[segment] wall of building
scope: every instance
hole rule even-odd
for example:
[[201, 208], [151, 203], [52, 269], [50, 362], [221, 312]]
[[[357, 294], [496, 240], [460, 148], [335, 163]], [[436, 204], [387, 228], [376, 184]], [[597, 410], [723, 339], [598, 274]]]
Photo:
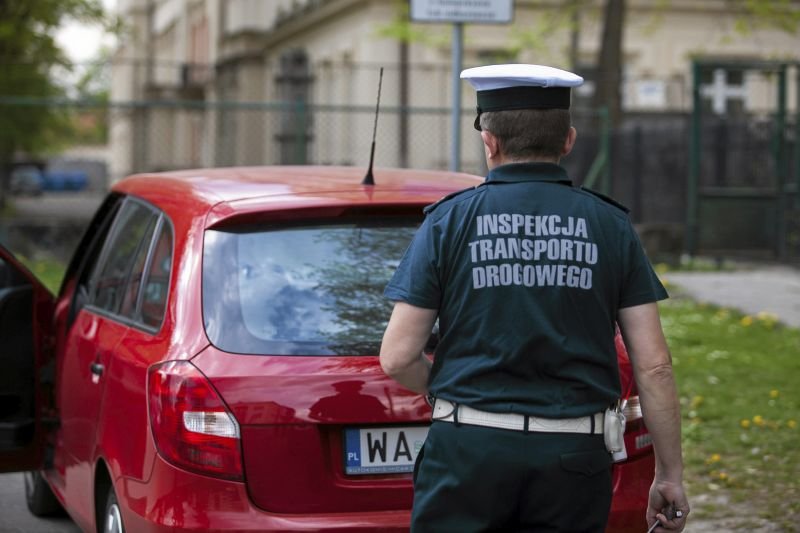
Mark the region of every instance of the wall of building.
[[[119, 6], [132, 28], [116, 55], [124, 60], [114, 70], [112, 97], [115, 101], [194, 98], [218, 106], [205, 109], [159, 109], [152, 118], [137, 110], [115, 110], [111, 133], [113, 148], [112, 175], [116, 177], [158, 163], [159, 168], [186, 166], [283, 163], [294, 158], [327, 164], [366, 164], [369, 156], [379, 69], [384, 67], [377, 149], [379, 163], [388, 166], [446, 168], [449, 153], [451, 81], [450, 69], [452, 26], [444, 24], [410, 24], [415, 37], [407, 46], [407, 67], [401, 66], [402, 43], [385, 33], [394, 26], [406, 0], [121, 0]], [[798, 60], [799, 37], [765, 25], [743, 32], [743, 12], [732, 11], [725, 0], [630, 0], [624, 42], [624, 108], [630, 112], [687, 112], [691, 106], [691, 59], [695, 57]], [[569, 68], [573, 56], [590, 79], [599, 44], [604, 1], [595, 0], [573, 20], [563, 0], [517, 0], [513, 25], [466, 25], [464, 67], [498, 61], [542, 63]], [[738, 81], [745, 85], [744, 111], [764, 114], [775, 109], [777, 95], [774, 75], [749, 72]], [[480, 171], [483, 165], [480, 143], [472, 125], [475, 96], [468, 84], [462, 83], [462, 160], [464, 169]], [[281, 60], [302, 50], [311, 80], [309, 93], [302, 97], [282, 81]], [[186, 91], [182, 65], [201, 65], [206, 61], [208, 69], [191, 71], [201, 79]], [[789, 84], [789, 111], [796, 110], [797, 84], [793, 77]], [[254, 108], [225, 108], [228, 101], [254, 103]], [[591, 82], [577, 92], [586, 98], [592, 91]]]

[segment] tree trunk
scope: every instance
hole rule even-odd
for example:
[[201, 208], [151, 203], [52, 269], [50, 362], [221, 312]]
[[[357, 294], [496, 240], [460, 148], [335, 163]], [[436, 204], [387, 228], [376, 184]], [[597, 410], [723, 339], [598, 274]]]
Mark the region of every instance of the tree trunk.
[[623, 57], [622, 46], [626, 11], [625, 0], [607, 0], [605, 8], [603, 31], [601, 46], [597, 63], [598, 67], [594, 104], [595, 110], [605, 106], [609, 112], [609, 116], [612, 128], [618, 125], [622, 115], [621, 102], [621, 89]]
[[0, 216], [2, 216], [2, 211], [6, 208], [8, 201], [8, 193], [10, 181], [12, 157], [4, 154], [0, 153]]

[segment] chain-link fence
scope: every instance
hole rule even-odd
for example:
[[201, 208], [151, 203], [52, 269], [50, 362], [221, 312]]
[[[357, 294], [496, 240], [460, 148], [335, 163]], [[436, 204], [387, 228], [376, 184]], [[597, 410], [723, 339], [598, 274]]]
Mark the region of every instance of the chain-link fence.
[[[303, 57], [289, 55], [279, 65], [222, 65], [212, 69], [202, 65], [129, 62], [115, 68], [114, 85], [142, 88], [138, 91], [114, 90], [111, 104], [74, 99], [54, 100], [0, 97], [0, 107], [28, 108], [51, 107], [71, 118], [72, 127], [60, 145], [100, 143], [109, 172], [103, 179], [90, 179], [90, 186], [100, 189], [131, 173], [191, 168], [287, 164], [368, 166], [378, 86], [378, 65], [339, 63], [306, 64]], [[580, 134], [574, 152], [562, 161], [578, 185], [587, 182], [631, 208], [633, 220], [656, 234], [654, 247], [678, 254], [683, 249], [687, 204], [688, 153], [691, 124], [687, 80], [626, 80], [622, 89], [626, 112], [622, 122], [611, 132], [602, 111], [590, 108], [590, 93], [574, 92], [572, 118]], [[427, 169], [448, 169], [452, 141], [449, 67], [441, 65], [403, 66], [398, 64], [385, 67], [376, 140], [376, 166]], [[776, 171], [769, 155], [776, 149], [773, 119], [767, 111], [737, 109], [703, 122], [702, 187], [770, 187]], [[465, 85], [461, 118], [461, 170], [480, 175], [486, 171], [480, 135], [472, 128], [474, 92]], [[799, 182], [795, 114], [790, 111], [784, 141], [786, 176]], [[798, 197], [796, 184], [786, 199], [790, 254], [800, 258], [800, 243], [796, 243]], [[665, 111], [636, 111], [637, 106], [669, 109]]]

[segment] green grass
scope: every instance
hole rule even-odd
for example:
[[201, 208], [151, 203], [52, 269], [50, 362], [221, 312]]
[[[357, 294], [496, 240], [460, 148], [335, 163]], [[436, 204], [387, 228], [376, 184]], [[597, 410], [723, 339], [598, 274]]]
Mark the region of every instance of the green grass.
[[42, 258], [32, 259], [22, 256], [17, 257], [53, 294], [57, 294], [66, 269], [66, 265], [54, 259], [48, 258]]
[[720, 258], [696, 257], [682, 257], [673, 259], [672, 261], [660, 262], [654, 265], [656, 272], [660, 275], [670, 272], [717, 272], [732, 271], [737, 268], [734, 262]]
[[767, 314], [748, 316], [732, 310], [694, 303], [690, 300], [678, 298], [661, 304], [662, 323], [671, 349], [682, 407], [683, 425], [683, 447], [688, 489], [694, 495], [716, 493], [724, 498], [707, 498], [708, 502], [728, 500], [732, 504], [716, 510], [711, 502], [695, 509], [696, 516], [725, 516], [739, 506], [790, 531], [800, 515], [800, 357], [800, 330], [784, 327], [777, 322], [779, 317]]

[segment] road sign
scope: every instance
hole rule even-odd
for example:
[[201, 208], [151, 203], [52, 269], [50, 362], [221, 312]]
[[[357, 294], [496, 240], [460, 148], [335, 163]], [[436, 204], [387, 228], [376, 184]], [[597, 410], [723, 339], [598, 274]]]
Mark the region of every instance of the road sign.
[[513, 0], [410, 0], [410, 19], [415, 22], [442, 22], [465, 23], [510, 23], [513, 19]]

